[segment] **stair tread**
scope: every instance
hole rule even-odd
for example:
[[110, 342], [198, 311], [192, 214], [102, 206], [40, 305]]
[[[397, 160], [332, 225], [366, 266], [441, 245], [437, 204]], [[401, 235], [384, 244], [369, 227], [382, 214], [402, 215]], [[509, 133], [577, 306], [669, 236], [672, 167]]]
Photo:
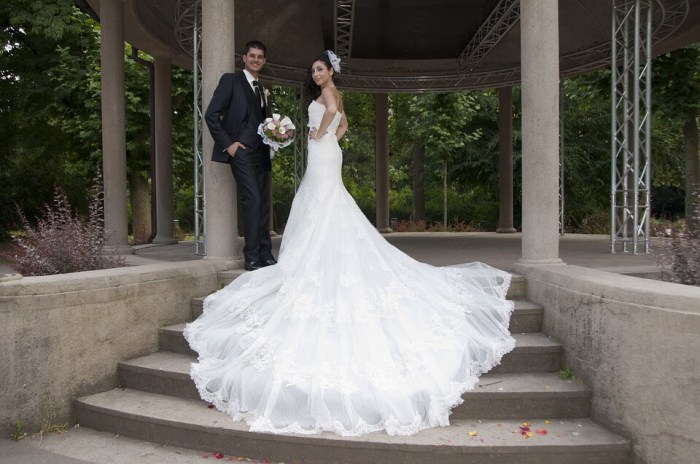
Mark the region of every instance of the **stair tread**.
[[[514, 333], [512, 335], [516, 341], [516, 348], [527, 349], [547, 349], [558, 350], [562, 348], [561, 343], [548, 337], [543, 332], [537, 332], [533, 333]], [[158, 330], [162, 333], [169, 333], [173, 335], [177, 334], [181, 335], [185, 327], [186, 323], [181, 323], [163, 327]]]
[[[543, 309], [541, 305], [534, 303], [528, 300], [514, 300], [514, 311], [520, 313], [533, 313], [537, 314], [542, 313]], [[202, 296], [193, 298], [192, 300], [202, 305], [206, 297], [207, 296]]]
[[[464, 394], [465, 400], [470, 396], [482, 395], [504, 397], [516, 394], [529, 397], [550, 395], [554, 394], [565, 395], [589, 394], [591, 390], [587, 386], [570, 380], [564, 381], [559, 378], [557, 373], [513, 373], [509, 374], [487, 373], [480, 378], [479, 383], [475, 389]], [[119, 368], [134, 371], [156, 373], [168, 377], [189, 379], [190, 364], [196, 361], [196, 356], [164, 351], [162, 351], [119, 363]]]
[[[562, 344], [541, 332], [534, 332], [532, 333], [516, 333], [512, 334], [515, 341], [515, 348], [519, 351], [547, 351], [558, 352], [563, 350]], [[162, 333], [168, 333], [172, 335], [178, 335], [182, 336], [182, 333], [185, 328], [186, 323], [180, 323], [162, 327], [158, 330]]]
[[[77, 399], [78, 407], [113, 416], [121, 416], [150, 423], [193, 429], [198, 428], [217, 431], [235, 435], [243, 434], [270, 441], [303, 441], [310, 444], [316, 442], [331, 446], [334, 441], [340, 446], [352, 446], [353, 441], [363, 447], [370, 443], [376, 447], [400, 445], [419, 448], [425, 446], [439, 446], [448, 449], [472, 449], [476, 452], [511, 452], [515, 450], [532, 451], [533, 447], [544, 447], [559, 451], [561, 447], [586, 449], [591, 446], [616, 448], [629, 446], [628, 441], [587, 419], [553, 419], [551, 424], [545, 424], [545, 418], [522, 418], [531, 423], [531, 429], [547, 429], [547, 435], [537, 435], [527, 440], [521, 436], [519, 428], [523, 420], [453, 420], [450, 427], [439, 427], [422, 431], [414, 436], [389, 436], [384, 431], [356, 437], [342, 437], [329, 433], [314, 435], [278, 435], [249, 432], [246, 423], [235, 422], [225, 413], [207, 407], [203, 401], [172, 397], [129, 389], [116, 389]], [[469, 431], [477, 431], [477, 436], [469, 436]]]
[[[512, 334], [515, 341], [515, 348], [521, 350], [535, 350], [558, 351], [562, 350], [563, 348], [562, 344], [541, 332], [534, 332], [530, 333], [516, 333]], [[172, 335], [177, 335], [181, 336], [186, 324], [184, 323], [161, 327], [158, 331], [162, 333], [166, 333]]]

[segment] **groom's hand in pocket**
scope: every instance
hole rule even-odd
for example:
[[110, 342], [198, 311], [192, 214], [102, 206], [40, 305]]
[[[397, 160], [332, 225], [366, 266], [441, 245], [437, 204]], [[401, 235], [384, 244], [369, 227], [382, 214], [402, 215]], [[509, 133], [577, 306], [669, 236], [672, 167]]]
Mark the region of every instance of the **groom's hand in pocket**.
[[236, 152], [239, 148], [246, 149], [244, 145], [239, 142], [234, 142], [233, 144], [228, 147], [226, 151], [230, 155], [228, 156], [235, 157]]

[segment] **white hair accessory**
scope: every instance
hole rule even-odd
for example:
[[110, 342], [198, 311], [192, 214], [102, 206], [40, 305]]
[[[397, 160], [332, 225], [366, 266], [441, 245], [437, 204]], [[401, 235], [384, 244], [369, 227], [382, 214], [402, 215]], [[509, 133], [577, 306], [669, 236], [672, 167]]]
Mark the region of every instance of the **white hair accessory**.
[[330, 50], [326, 50], [325, 52], [330, 62], [332, 67], [336, 73], [340, 73], [341, 68], [340, 65], [341, 60], [334, 52]]

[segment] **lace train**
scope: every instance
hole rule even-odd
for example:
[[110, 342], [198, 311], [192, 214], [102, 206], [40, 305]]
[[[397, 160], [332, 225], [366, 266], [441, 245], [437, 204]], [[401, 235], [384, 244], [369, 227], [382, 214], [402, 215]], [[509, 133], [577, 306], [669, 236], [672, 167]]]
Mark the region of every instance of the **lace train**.
[[[511, 275], [481, 263], [437, 268], [414, 260], [389, 244], [368, 222], [342, 184], [340, 175], [342, 156], [331, 127], [323, 139], [310, 142], [308, 169], [292, 206], [277, 265], [246, 273], [206, 299], [202, 316], [185, 327], [185, 337], [199, 356], [190, 373], [202, 398], [239, 421], [244, 419], [253, 431], [308, 434], [329, 431], [348, 436], [383, 430], [390, 434], [408, 435], [429, 427], [449, 425], [450, 410], [462, 402], [461, 395], [476, 385], [479, 376], [499, 363], [503, 355], [515, 347], [507, 328], [514, 303], [505, 299]], [[321, 119], [323, 106], [312, 103], [309, 112], [312, 123]]]

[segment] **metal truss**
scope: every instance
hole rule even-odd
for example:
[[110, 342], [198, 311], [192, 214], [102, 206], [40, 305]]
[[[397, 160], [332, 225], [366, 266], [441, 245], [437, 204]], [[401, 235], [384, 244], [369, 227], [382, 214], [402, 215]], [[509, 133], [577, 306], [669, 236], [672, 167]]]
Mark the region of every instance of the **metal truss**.
[[[177, 16], [176, 28], [179, 43], [183, 48], [187, 46], [191, 47], [188, 52], [193, 58], [193, 145], [194, 179], [194, 254], [199, 255], [206, 255], [206, 201], [204, 176], [203, 147], [202, 128], [203, 130], [202, 98], [201, 37], [201, 0], [179, 0], [176, 6]], [[189, 33], [186, 32], [189, 27]]]
[[652, 5], [650, 0], [612, 0], [612, 24], [611, 143], [612, 158], [611, 169], [611, 252], [637, 253], [641, 251], [648, 253], [650, 242], [650, 182], [651, 154], [650, 149], [651, 127], [651, 51], [652, 29]]
[[[640, 247], [649, 252], [650, 98], [650, 72], [651, 42], [663, 40], [677, 30], [687, 18], [690, 0], [613, 0], [612, 44], [603, 44], [562, 56], [560, 60], [562, 78], [607, 67], [612, 55], [612, 149], [613, 161], [612, 165], [611, 250], [637, 253]], [[351, 72], [348, 65], [351, 58], [354, 0], [336, 0], [335, 19], [335, 51], [344, 61], [343, 88], [350, 91], [408, 93], [457, 91], [519, 84], [521, 79], [519, 65], [503, 68], [477, 69], [478, 65], [508, 32], [519, 19], [519, 0], [500, 0], [477, 33], [458, 57], [458, 69], [451, 72], [429, 72], [424, 75], [407, 74], [389, 76]], [[194, 88], [195, 254], [205, 254], [205, 215], [204, 174], [202, 156], [201, 47], [201, 0], [176, 0], [176, 37], [181, 48], [193, 58]], [[263, 76], [272, 83], [298, 86], [307, 77], [304, 69], [267, 62]], [[301, 180], [306, 162], [305, 137], [300, 136], [295, 143], [295, 190]], [[298, 92], [299, 106], [295, 120], [301, 122], [306, 118], [300, 86]], [[563, 213], [563, 186], [561, 187], [562, 200], [561, 209]]]
[[654, 42], [663, 40], [678, 29], [685, 20], [689, 12], [689, 0], [677, 0], [673, 2], [666, 2], [659, 0], [655, 0], [652, 15], [652, 22], [655, 26], [652, 32], [652, 39]]
[[[360, 72], [352, 72], [348, 66], [351, 53], [351, 43], [353, 22], [354, 0], [336, 0], [335, 21], [336, 26], [335, 39], [336, 53], [344, 60], [343, 79], [343, 89], [371, 93], [382, 92], [401, 93], [440, 92], [499, 87], [520, 84], [520, 67], [516, 65], [505, 68], [480, 68], [476, 66], [519, 19], [515, 12], [519, 10], [519, 0], [500, 0], [479, 31], [463, 51], [458, 60], [459, 68], [448, 72], [441, 71], [429, 72], [424, 75], [407, 74], [387, 75], [364, 74]], [[675, 31], [686, 20], [689, 9], [689, 0], [647, 0], [654, 2], [652, 35], [654, 41], [662, 40]], [[583, 50], [561, 56], [560, 65], [562, 78], [605, 68], [610, 65], [611, 45], [606, 43]], [[178, 0], [176, 27], [177, 40], [184, 51], [191, 55], [192, 51], [194, 14], [199, 14], [200, 0]], [[267, 62], [262, 76], [275, 83], [296, 85], [306, 79], [306, 69]]]
[[520, 0], [500, 0], [458, 57], [459, 68], [464, 69], [471, 70], [479, 64], [483, 59], [503, 38], [519, 20], [520, 16]]
[[176, 7], [175, 29], [176, 39], [182, 50], [191, 56], [195, 49], [193, 43], [196, 35], [200, 33], [201, 27], [201, 0], [177, 0]]
[[334, 12], [335, 32], [335, 54], [344, 61], [343, 69], [347, 73], [350, 68], [350, 61], [352, 46], [352, 40], [354, 20], [354, 0], [337, 0]]

